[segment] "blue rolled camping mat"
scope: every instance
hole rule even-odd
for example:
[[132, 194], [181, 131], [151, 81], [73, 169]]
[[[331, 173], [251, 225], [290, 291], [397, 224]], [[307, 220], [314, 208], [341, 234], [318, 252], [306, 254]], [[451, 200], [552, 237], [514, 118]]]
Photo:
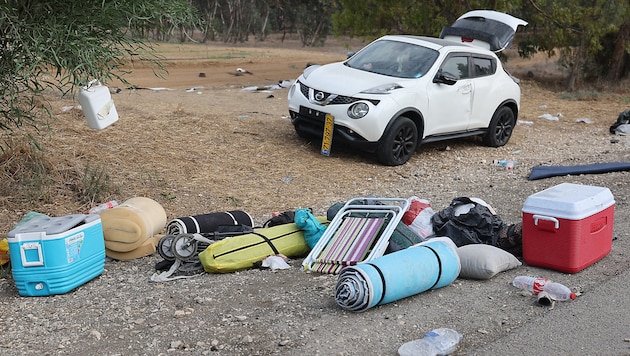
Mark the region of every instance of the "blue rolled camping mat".
[[251, 216], [246, 212], [239, 210], [231, 210], [233, 211], [221, 212], [217, 212], [177, 218], [170, 221], [165, 228], [168, 235], [174, 235], [186, 233], [208, 233], [215, 232], [221, 226], [230, 226], [243, 225], [252, 227], [254, 226], [254, 222]]
[[338, 305], [343, 309], [355, 312], [361, 312], [377, 305], [381, 305], [421, 293], [430, 289], [440, 288], [451, 284], [458, 276], [461, 268], [458, 254], [451, 244], [437, 238], [414, 246], [388, 254], [373, 260], [344, 268], [341, 272], [335, 288], [335, 298]]

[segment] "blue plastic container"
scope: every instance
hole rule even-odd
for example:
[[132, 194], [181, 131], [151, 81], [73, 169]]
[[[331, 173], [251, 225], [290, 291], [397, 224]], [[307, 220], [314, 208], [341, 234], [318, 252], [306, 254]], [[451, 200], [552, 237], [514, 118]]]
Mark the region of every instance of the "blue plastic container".
[[66, 293], [102, 274], [104, 270], [105, 256], [105, 251], [101, 220], [98, 215], [77, 214], [60, 217], [41, 217], [30, 220], [10, 231], [7, 237], [9, 245], [12, 274], [19, 294], [23, 296], [46, 296]]
[[395, 252], [383, 256], [371, 261], [344, 268], [341, 272], [335, 290], [335, 297], [338, 305], [347, 310], [354, 311], [363, 311], [374, 306], [385, 304], [429, 290], [443, 287], [451, 284], [458, 277], [461, 267], [459, 257], [452, 244], [440, 239], [435, 239]]

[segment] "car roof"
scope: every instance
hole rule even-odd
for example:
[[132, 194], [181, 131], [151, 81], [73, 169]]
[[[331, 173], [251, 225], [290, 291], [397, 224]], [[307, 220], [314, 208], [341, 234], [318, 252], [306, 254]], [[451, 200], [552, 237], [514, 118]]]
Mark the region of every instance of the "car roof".
[[445, 47], [458, 47], [456, 48], [463, 51], [474, 52], [489, 52], [482, 48], [470, 45], [466, 43], [461, 43], [457, 42], [447, 39], [443, 39], [434, 37], [411, 35], [386, 35], [378, 39], [380, 40], [389, 40], [400, 41], [415, 44], [421, 45], [438, 51]]

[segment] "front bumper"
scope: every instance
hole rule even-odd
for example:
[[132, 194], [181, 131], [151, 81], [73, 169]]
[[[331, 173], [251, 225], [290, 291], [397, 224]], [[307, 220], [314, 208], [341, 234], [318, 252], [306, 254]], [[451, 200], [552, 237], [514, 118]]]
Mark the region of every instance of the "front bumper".
[[[291, 121], [297, 131], [307, 135], [319, 138], [323, 137], [325, 119], [326, 113], [299, 105], [299, 111], [289, 110]], [[358, 148], [367, 151], [375, 151], [379, 142], [370, 142], [352, 130], [342, 125], [335, 124], [333, 130], [333, 143], [341, 142], [350, 146]]]

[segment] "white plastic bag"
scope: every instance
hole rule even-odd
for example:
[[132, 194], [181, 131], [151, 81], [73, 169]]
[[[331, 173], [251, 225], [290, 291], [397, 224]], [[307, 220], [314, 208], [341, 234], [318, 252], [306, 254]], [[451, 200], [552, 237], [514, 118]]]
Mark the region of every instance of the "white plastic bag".
[[434, 234], [431, 221], [431, 217], [433, 216], [434, 212], [428, 200], [419, 198], [415, 196], [409, 197], [409, 209], [403, 214], [402, 222], [406, 225], [413, 231], [423, 240]]

